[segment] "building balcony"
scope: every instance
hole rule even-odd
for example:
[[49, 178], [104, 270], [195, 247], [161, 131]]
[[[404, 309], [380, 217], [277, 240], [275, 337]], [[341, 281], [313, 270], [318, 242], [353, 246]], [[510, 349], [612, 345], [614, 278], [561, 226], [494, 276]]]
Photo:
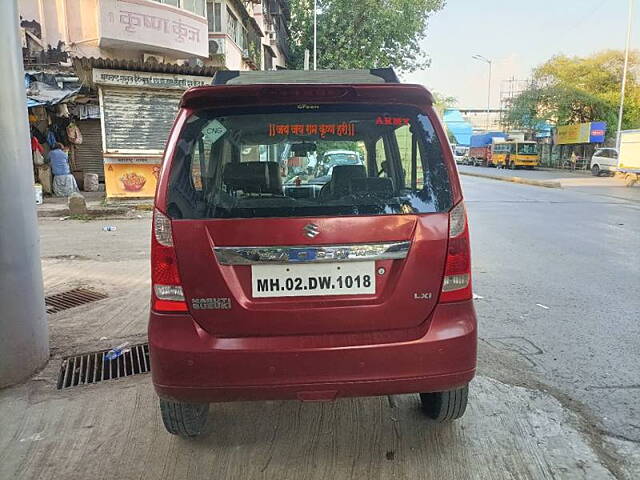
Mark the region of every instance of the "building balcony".
[[114, 48], [173, 55], [187, 57], [195, 56], [205, 58], [209, 56], [208, 30], [207, 19], [183, 9], [149, 0], [98, 0], [98, 44], [100, 48]]

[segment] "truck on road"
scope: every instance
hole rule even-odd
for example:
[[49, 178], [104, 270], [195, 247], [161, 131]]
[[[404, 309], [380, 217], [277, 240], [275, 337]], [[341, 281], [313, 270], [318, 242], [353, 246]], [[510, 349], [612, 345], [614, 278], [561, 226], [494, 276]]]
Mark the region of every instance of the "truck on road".
[[640, 180], [640, 129], [636, 130], [627, 130], [621, 132], [620, 145], [620, 151], [618, 159], [618, 172], [624, 174], [627, 186], [631, 187]]
[[472, 135], [470, 140], [469, 163], [475, 166], [492, 166], [492, 144], [495, 138], [507, 139], [507, 134], [500, 132], [489, 132], [484, 134]]

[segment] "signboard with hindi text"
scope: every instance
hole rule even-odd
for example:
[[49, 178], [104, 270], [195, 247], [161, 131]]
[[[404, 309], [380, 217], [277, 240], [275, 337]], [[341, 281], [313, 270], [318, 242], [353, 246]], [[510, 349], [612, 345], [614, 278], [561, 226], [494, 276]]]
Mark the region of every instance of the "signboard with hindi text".
[[208, 26], [207, 19], [183, 9], [176, 8], [156, 1], [148, 0], [99, 0], [99, 46], [110, 48], [130, 48], [167, 51], [201, 57], [208, 57]]
[[178, 90], [184, 90], [198, 86], [210, 85], [213, 77], [209, 77], [186, 75], [117, 70], [99, 69], [93, 68], [93, 82], [99, 85], [106, 86], [129, 87], [156, 88]]
[[106, 194], [108, 198], [149, 198], [154, 196], [157, 182], [159, 175], [161, 158], [157, 157], [104, 157], [104, 167]]
[[556, 130], [557, 136], [555, 143], [560, 145], [565, 144], [576, 144], [599, 143], [603, 143], [605, 139], [606, 129], [606, 122], [588, 122], [586, 123], [574, 124], [570, 125], [558, 126]]

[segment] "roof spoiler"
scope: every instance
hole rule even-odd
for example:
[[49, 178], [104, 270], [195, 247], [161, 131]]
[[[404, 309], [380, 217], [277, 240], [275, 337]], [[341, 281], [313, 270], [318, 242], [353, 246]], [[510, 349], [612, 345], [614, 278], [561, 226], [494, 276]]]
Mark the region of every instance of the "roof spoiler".
[[216, 72], [213, 78], [212, 85], [238, 85], [261, 84], [363, 84], [401, 83], [392, 67], [364, 70], [282, 70], [260, 71], [234, 71], [228, 70]]

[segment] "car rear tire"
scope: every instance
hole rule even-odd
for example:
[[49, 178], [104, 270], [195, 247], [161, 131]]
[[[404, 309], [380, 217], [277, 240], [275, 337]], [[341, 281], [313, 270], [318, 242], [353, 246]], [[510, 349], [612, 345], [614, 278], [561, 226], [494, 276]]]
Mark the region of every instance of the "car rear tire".
[[443, 392], [421, 393], [420, 397], [422, 404], [422, 409], [427, 416], [438, 423], [446, 423], [460, 418], [464, 415], [468, 401], [468, 384], [467, 386], [457, 389]]
[[194, 404], [174, 402], [160, 399], [160, 408], [163, 422], [166, 429], [170, 434], [186, 437], [195, 437], [201, 434], [204, 430], [208, 415], [209, 404]]
[[601, 171], [598, 165], [593, 165], [591, 168], [591, 172], [593, 176], [600, 176], [601, 172]]

